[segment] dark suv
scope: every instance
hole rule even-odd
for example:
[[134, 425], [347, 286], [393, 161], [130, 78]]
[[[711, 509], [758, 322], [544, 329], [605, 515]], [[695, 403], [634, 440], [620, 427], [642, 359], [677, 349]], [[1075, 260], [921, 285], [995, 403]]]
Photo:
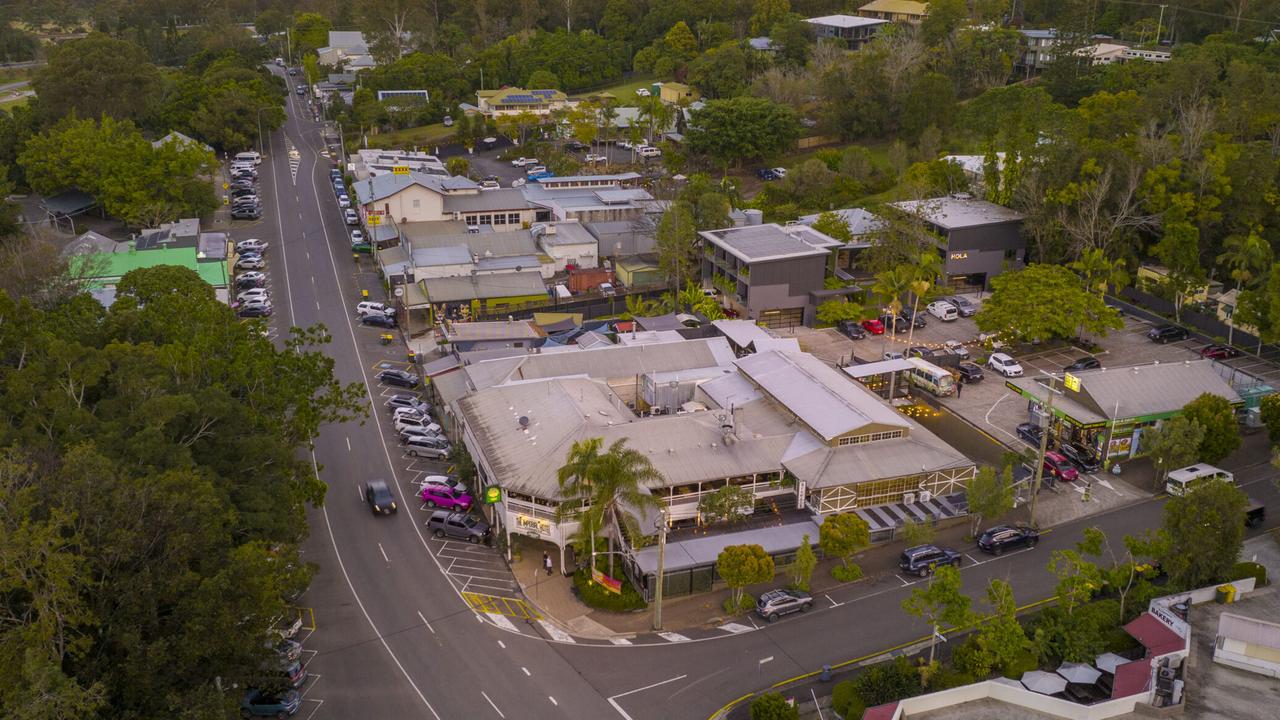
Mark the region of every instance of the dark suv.
[[432, 532], [436, 538], [443, 538], [447, 537], [466, 540], [474, 544], [489, 543], [491, 529], [488, 524], [465, 513], [442, 510], [436, 510], [426, 522], [427, 529]]
[[1147, 333], [1147, 337], [1154, 342], [1163, 344], [1176, 341], [1186, 340], [1189, 336], [1189, 332], [1185, 328], [1175, 325], [1166, 324], [1153, 328]]
[[763, 618], [770, 622], [774, 622], [778, 616], [796, 612], [806, 612], [812, 605], [812, 597], [808, 593], [786, 589], [775, 589], [763, 593], [759, 598], [756, 605], [756, 612]]
[[1024, 547], [1033, 548], [1038, 542], [1039, 534], [1036, 530], [1024, 525], [999, 525], [988, 529], [980, 537], [977, 544], [981, 551], [996, 555], [1000, 555], [1007, 550], [1016, 549]]
[[866, 336], [866, 332], [857, 322], [849, 320], [839, 321], [837, 325], [837, 330], [852, 340], [857, 340], [862, 339]]
[[1102, 465], [1099, 459], [1095, 457], [1093, 452], [1079, 443], [1069, 442], [1060, 446], [1059, 452], [1074, 464], [1081, 472], [1090, 473], [1099, 471]]
[[949, 564], [959, 568], [963, 555], [953, 550], [932, 545], [921, 545], [906, 549], [902, 554], [899, 561], [899, 567], [905, 572], [924, 577], [932, 573], [937, 566]]

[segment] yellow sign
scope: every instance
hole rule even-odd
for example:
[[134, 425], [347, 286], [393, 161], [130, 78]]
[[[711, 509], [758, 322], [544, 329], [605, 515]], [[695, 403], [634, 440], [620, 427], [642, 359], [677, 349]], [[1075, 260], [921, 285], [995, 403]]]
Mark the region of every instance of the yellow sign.
[[393, 175], [409, 175], [410, 171], [410, 167], [401, 165], [402, 166], [393, 166]]
[[380, 226], [381, 222], [381, 215], [373, 214], [369, 214], [366, 219], [366, 224], [372, 227]]
[[968, 255], [968, 251], [959, 251], [957, 252], [952, 252], [950, 255], [950, 259], [955, 260], [960, 260], [967, 259]]
[[1064, 383], [1067, 389], [1077, 392], [1080, 392], [1080, 381], [1078, 377], [1067, 372], [1064, 377]]
[[549, 535], [551, 531], [551, 525], [548, 521], [538, 518], [522, 515], [516, 515], [516, 524], [517, 529], [533, 534], [542, 535]]

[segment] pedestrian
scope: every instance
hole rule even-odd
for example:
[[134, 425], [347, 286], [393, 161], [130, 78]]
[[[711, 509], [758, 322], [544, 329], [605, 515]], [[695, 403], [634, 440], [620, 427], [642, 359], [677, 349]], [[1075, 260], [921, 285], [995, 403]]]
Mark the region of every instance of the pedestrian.
[[957, 400], [961, 396], [961, 392], [964, 385], [964, 381], [956, 382], [956, 394]]
[[548, 576], [551, 576], [553, 573], [553, 564], [548, 552], [544, 552], [543, 559], [543, 565], [545, 569]]

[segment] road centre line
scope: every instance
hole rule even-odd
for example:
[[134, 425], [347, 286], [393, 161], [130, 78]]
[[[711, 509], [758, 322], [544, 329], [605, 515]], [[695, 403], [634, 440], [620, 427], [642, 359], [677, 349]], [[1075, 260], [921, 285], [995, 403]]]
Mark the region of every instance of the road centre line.
[[417, 611], [417, 613], [425, 626], [426, 626], [428, 630], [435, 634], [435, 632], [433, 628], [420, 611]]
[[381, 543], [379, 541], [378, 546], [380, 551], [385, 560], [389, 565], [389, 559]]
[[498, 715], [501, 718], [505, 718], [505, 716], [488, 695], [482, 690], [481, 693], [482, 695]]
[[556, 700], [553, 696], [548, 696], [548, 698], [553, 705], [558, 706], [558, 702]]
[[505, 644], [502, 640], [498, 640], [497, 642], [499, 646], [503, 649], [507, 649]]
[[525, 674], [527, 676], [531, 677], [531, 673], [530, 672], [527, 668], [522, 666], [521, 669]]

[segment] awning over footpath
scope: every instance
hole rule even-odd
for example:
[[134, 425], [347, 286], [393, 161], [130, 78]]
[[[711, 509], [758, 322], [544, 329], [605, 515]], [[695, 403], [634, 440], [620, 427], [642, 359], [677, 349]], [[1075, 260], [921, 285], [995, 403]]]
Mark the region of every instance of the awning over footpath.
[[[808, 535], [811, 541], [819, 537], [819, 528], [812, 520], [696, 538], [666, 543], [664, 572], [714, 565], [721, 550], [731, 545], [758, 544], [769, 554], [794, 550], [800, 546], [804, 535]], [[657, 548], [653, 546], [634, 551], [635, 561], [643, 573], [650, 574], [657, 572]]]

